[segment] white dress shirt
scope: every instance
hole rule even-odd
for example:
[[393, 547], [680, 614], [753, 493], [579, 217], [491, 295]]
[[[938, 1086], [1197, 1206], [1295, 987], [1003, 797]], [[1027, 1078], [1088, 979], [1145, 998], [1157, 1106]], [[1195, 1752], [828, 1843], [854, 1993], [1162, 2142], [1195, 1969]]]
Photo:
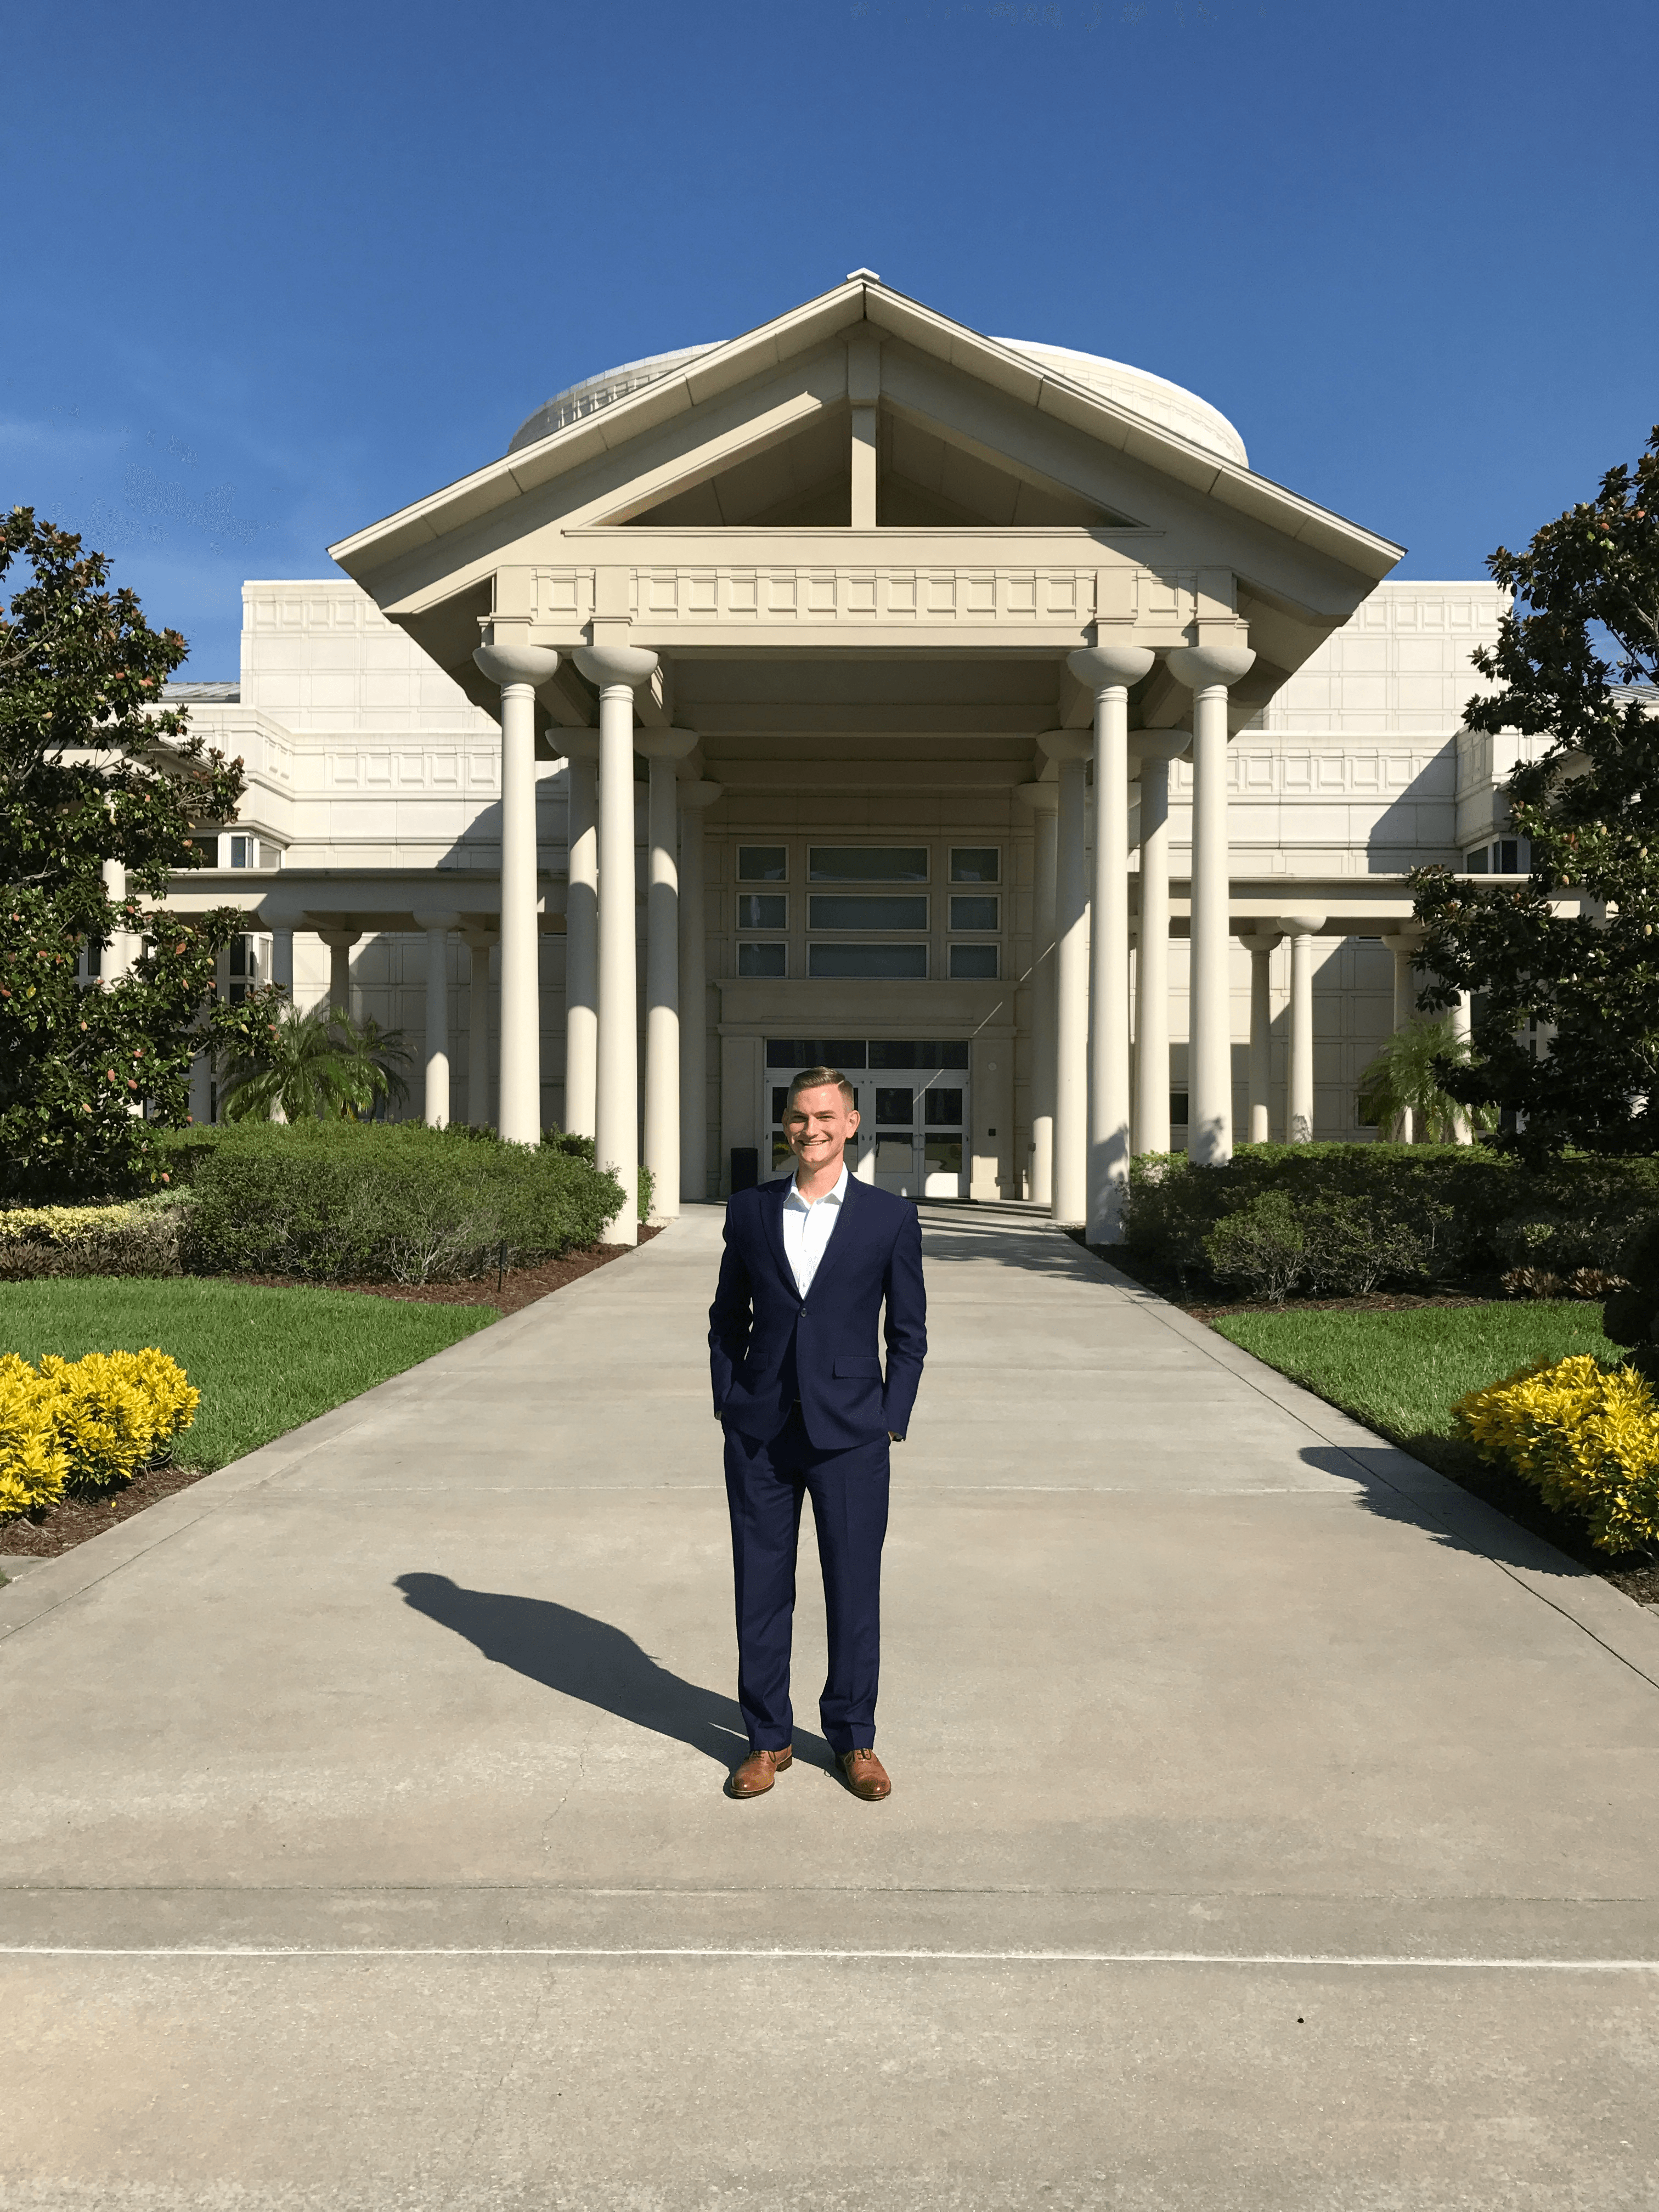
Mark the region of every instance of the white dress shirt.
[[849, 1180], [845, 1163], [833, 1188], [812, 1202], [801, 1196], [797, 1176], [793, 1177], [782, 1208], [782, 1231], [786, 1255], [803, 1301], [806, 1297], [839, 1217]]

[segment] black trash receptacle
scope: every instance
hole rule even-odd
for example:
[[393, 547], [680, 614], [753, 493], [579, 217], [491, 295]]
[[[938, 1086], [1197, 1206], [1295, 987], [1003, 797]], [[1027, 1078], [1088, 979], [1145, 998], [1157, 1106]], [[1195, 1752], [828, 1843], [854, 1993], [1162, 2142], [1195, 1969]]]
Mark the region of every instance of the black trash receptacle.
[[735, 1146], [730, 1150], [730, 1189], [733, 1194], [757, 1187], [758, 1180], [759, 1148]]

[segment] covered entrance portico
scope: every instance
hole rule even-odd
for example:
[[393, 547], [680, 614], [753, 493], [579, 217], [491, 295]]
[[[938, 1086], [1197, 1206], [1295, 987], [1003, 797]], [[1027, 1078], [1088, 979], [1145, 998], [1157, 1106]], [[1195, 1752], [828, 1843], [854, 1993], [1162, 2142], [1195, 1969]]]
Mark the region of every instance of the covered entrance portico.
[[[859, 272], [831, 292], [744, 338], [597, 379], [532, 416], [504, 459], [332, 549], [340, 563], [501, 726], [499, 1128], [532, 1140], [547, 1116], [540, 1060], [537, 762], [558, 764], [565, 860], [562, 1117], [629, 1186], [642, 1148], [662, 1211], [726, 1187], [737, 1152], [770, 1169], [769, 1046], [812, 1039], [966, 1048], [958, 1127], [927, 1119], [958, 1086], [866, 1062], [873, 1108], [872, 1172], [921, 1184], [951, 1175], [971, 1196], [1036, 1196], [1102, 1240], [1115, 1237], [1131, 1145], [1169, 1141], [1170, 763], [1192, 754], [1188, 1148], [1200, 1161], [1228, 1157], [1233, 1124], [1229, 743], [1389, 571], [1399, 549], [1250, 473], [1237, 433], [1200, 400], [1113, 363], [983, 338]], [[1131, 1026], [1135, 936], [1141, 938], [1139, 1020]], [[1144, 1080], [1133, 1097], [1133, 1030]]]

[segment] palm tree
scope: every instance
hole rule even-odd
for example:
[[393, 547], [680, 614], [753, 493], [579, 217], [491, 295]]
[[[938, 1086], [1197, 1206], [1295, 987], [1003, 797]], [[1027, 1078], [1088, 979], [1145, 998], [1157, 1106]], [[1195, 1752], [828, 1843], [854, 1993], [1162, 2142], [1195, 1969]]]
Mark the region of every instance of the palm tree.
[[358, 1118], [372, 1114], [381, 1100], [408, 1096], [402, 1071], [412, 1056], [400, 1030], [385, 1030], [371, 1018], [356, 1024], [348, 1013], [323, 1006], [302, 1014], [290, 1000], [274, 1006], [267, 1036], [240, 1054], [228, 1065], [222, 1097], [224, 1119], [270, 1121], [277, 1114], [289, 1122], [309, 1119]]
[[1469, 1039], [1455, 1032], [1450, 1014], [1413, 1020], [1390, 1036], [1358, 1077], [1358, 1110], [1359, 1119], [1387, 1133], [1402, 1132], [1412, 1116], [1420, 1139], [1433, 1142], [1455, 1142], [1464, 1127], [1480, 1132], [1497, 1127], [1497, 1111], [1491, 1106], [1470, 1107], [1451, 1098], [1441, 1089], [1437, 1061], [1467, 1066], [1473, 1057]]

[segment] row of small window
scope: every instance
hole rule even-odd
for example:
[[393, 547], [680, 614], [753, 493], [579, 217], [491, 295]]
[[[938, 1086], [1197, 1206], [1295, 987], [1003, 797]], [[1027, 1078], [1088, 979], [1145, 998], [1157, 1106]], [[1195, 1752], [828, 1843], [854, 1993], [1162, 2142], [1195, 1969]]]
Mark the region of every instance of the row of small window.
[[201, 835], [188, 841], [197, 856], [184, 865], [198, 868], [273, 869], [281, 867], [283, 848], [251, 836], [238, 834]]
[[[923, 847], [810, 846], [807, 849], [806, 878], [810, 883], [850, 884], [927, 884], [930, 879], [930, 848]], [[788, 848], [782, 845], [739, 845], [737, 873], [739, 883], [780, 883], [788, 880]], [[951, 883], [994, 885], [1000, 882], [1000, 848], [951, 848], [949, 866]]]
[[[929, 926], [929, 899], [927, 894], [812, 894], [807, 899], [808, 928], [813, 931], [926, 931]], [[739, 893], [737, 897], [737, 927], [739, 931], [778, 931], [788, 927], [788, 893]], [[1000, 897], [994, 894], [952, 894], [948, 901], [950, 928], [955, 932], [996, 932], [1000, 927]]]
[[[240, 935], [231, 939], [228, 957], [229, 1003], [240, 1004], [249, 991], [269, 981], [269, 940], [251, 935]], [[84, 983], [102, 978], [105, 940], [92, 939], [82, 948], [77, 961], [77, 980]], [[153, 948], [154, 940], [145, 937], [141, 943], [146, 953]]]
[[[807, 948], [807, 975], [819, 980], [927, 980], [929, 974], [929, 946], [924, 942], [863, 943], [814, 941]], [[781, 980], [788, 975], [788, 946], [785, 941], [745, 941], [738, 944], [738, 976]], [[995, 943], [952, 943], [948, 948], [948, 974], [958, 980], [996, 980], [1000, 973], [999, 948]]]

